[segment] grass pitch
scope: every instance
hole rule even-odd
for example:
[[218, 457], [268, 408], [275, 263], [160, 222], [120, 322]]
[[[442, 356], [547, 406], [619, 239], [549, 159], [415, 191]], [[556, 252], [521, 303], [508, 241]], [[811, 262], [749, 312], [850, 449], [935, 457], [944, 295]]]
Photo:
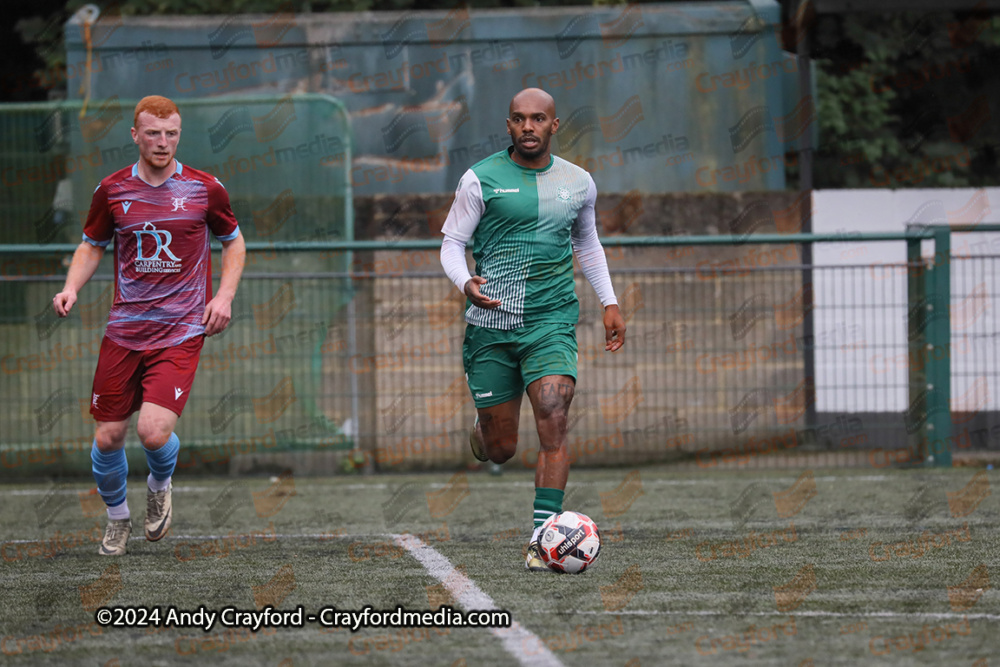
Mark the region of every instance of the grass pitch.
[[[129, 556], [115, 559], [96, 555], [105, 520], [90, 483], [0, 486], [0, 545], [5, 579], [0, 623], [4, 665], [66, 664], [363, 665], [515, 665], [519, 664], [656, 665], [985, 664], [1000, 653], [1000, 597], [994, 587], [1000, 575], [1000, 503], [991, 490], [996, 473], [966, 469], [891, 471], [766, 471], [681, 474], [664, 469], [572, 471], [565, 507], [591, 515], [602, 529], [603, 551], [592, 569], [580, 576], [529, 574], [522, 567], [533, 498], [531, 475], [519, 471], [492, 478], [483, 473], [321, 478], [176, 479], [172, 535], [157, 544], [141, 539], [145, 500], [142, 479], [129, 480], [134, 529]], [[128, 605], [256, 609], [272, 603], [279, 609], [361, 608], [426, 610], [461, 599], [472, 583], [530, 633], [513, 642], [482, 628], [343, 630], [318, 625], [264, 630], [101, 628], [94, 623], [95, 607]], [[391, 535], [414, 534], [456, 569], [432, 573]]]

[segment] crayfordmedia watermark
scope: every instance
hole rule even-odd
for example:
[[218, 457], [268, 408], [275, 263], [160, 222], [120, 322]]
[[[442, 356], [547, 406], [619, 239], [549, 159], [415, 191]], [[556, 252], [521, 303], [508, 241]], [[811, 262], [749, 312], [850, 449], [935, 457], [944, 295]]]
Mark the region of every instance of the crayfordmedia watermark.
[[34, 557], [51, 558], [69, 549], [85, 544], [96, 544], [101, 542], [103, 531], [99, 523], [95, 523], [92, 527], [70, 532], [57, 531], [49, 538], [31, 541], [15, 541], [5, 542], [0, 548], [0, 556], [4, 562], [13, 562]]
[[894, 637], [886, 637], [881, 635], [872, 637], [869, 642], [869, 651], [874, 655], [889, 655], [892, 651], [917, 653], [936, 643], [942, 642], [957, 636], [967, 636], [971, 634], [971, 629], [968, 617], [963, 616], [962, 622], [933, 627], [926, 624], [922, 626], [921, 631], [915, 634], [911, 633]]
[[68, 626], [58, 625], [52, 630], [39, 634], [20, 637], [8, 635], [0, 639], [0, 651], [5, 655], [18, 655], [40, 651], [48, 653], [56, 650], [62, 644], [74, 642], [89, 636], [98, 636], [103, 634], [101, 627], [92, 621], [76, 626]]
[[707, 635], [699, 636], [695, 641], [695, 647], [699, 655], [714, 655], [720, 650], [725, 651], [748, 652], [754, 645], [766, 643], [797, 634], [797, 629], [794, 615], [790, 616], [787, 622], [759, 628], [755, 625], [751, 625], [746, 632], [712, 638]]
[[790, 523], [788, 529], [780, 529], [767, 533], [759, 533], [752, 530], [747, 537], [737, 540], [714, 543], [706, 541], [699, 543], [696, 547], [696, 556], [699, 561], [707, 562], [722, 558], [735, 556], [741, 559], [747, 558], [756, 550], [769, 548], [784, 543], [796, 542], [798, 538], [794, 523]]

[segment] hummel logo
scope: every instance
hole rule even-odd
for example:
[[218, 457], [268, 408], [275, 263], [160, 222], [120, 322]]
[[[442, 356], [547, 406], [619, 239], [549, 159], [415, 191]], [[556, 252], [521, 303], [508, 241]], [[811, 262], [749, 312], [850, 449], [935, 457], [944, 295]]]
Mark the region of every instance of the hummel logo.
[[187, 210], [184, 206], [185, 201], [188, 197], [172, 197], [173, 207], [172, 211]]
[[100, 396], [99, 394], [94, 393], [92, 399], [92, 405], [93, 407], [97, 407], [97, 403]]
[[493, 396], [493, 392], [491, 390], [490, 392], [484, 393], [476, 393], [474, 397], [478, 399], [491, 397]]
[[177, 387], [175, 387], [175, 400], [178, 400], [180, 397], [184, 392], [181, 388]]
[[519, 188], [495, 188], [494, 191], [495, 194], [508, 193], [519, 193]]
[[128, 214], [129, 209], [131, 206], [133, 202], [129, 201], [121, 201], [124, 214]]

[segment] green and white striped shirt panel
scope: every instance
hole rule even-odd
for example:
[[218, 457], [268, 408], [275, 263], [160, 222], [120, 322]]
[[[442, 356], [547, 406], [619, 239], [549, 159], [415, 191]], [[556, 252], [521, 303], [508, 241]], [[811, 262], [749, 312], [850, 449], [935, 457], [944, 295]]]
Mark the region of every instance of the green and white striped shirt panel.
[[526, 285], [526, 298], [532, 307], [530, 322], [565, 322], [575, 324], [579, 318], [579, 302], [575, 292], [575, 283], [573, 275], [573, 252], [571, 240], [574, 228], [583, 214], [588, 213], [592, 220], [596, 194], [596, 188], [590, 175], [584, 170], [558, 157], [554, 157], [550, 168], [536, 174], [538, 210], [538, 221], [535, 240], [535, 256]]
[[[481, 288], [483, 295], [502, 301], [498, 309], [488, 310], [468, 304], [466, 321], [477, 326], [508, 330], [536, 323], [557, 322], [577, 323], [579, 312], [579, 303], [574, 290], [571, 233], [582, 211], [586, 211], [592, 220], [596, 189], [590, 176], [585, 170], [555, 156], [545, 169], [529, 169], [516, 164], [504, 150], [474, 165], [461, 180], [452, 213], [442, 232], [464, 242], [473, 241], [477, 274], [488, 280]], [[476, 185], [483, 204], [474, 201]]]

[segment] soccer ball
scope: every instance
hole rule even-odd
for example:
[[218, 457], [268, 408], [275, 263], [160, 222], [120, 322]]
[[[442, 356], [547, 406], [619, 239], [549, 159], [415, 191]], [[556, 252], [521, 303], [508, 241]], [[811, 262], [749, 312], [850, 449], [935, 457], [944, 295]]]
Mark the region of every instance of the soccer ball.
[[578, 574], [584, 572], [598, 557], [601, 545], [600, 535], [596, 524], [587, 516], [577, 512], [567, 511], [549, 517], [542, 526], [539, 539], [539, 547], [540, 557], [550, 569], [562, 573]]

